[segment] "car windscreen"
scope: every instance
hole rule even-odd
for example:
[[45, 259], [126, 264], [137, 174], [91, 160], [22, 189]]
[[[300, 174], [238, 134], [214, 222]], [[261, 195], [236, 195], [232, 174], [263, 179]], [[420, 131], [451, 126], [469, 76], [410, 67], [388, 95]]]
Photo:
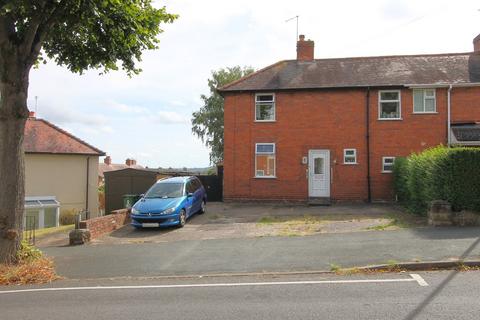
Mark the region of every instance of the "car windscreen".
[[147, 192], [145, 195], [145, 198], [175, 198], [183, 196], [183, 188], [184, 184], [182, 183], [157, 183], [151, 187]]

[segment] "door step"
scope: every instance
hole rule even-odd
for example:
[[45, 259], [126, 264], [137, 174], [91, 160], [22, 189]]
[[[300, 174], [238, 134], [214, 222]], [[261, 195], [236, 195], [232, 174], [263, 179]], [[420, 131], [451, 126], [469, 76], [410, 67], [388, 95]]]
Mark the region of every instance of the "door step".
[[331, 199], [328, 197], [315, 197], [313, 198], [309, 198], [308, 203], [309, 206], [330, 206], [331, 204]]

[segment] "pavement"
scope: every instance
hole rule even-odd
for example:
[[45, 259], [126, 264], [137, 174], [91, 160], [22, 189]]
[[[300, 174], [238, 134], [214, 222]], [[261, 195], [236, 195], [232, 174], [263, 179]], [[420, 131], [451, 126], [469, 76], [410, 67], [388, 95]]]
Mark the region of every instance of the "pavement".
[[330, 270], [332, 266], [351, 267], [387, 263], [415, 261], [431, 261], [480, 258], [480, 228], [413, 228], [390, 231], [380, 231], [322, 234], [299, 237], [264, 237], [241, 239], [185, 240], [162, 243], [118, 244], [91, 245], [72, 247], [50, 247], [41, 249], [48, 255], [54, 258], [58, 273], [66, 278], [77, 279], [126, 277], [147, 277], [228, 273], [279, 272]]
[[[159, 280], [142, 280], [64, 281], [56, 282], [52, 285], [0, 288], [0, 307], [2, 319], [48, 319], [52, 320], [107, 319], [184, 319], [207, 320], [224, 319], [263, 319], [267, 320], [290, 319], [390, 319], [394, 320], [431, 319], [478, 319], [480, 308], [478, 297], [478, 288], [480, 284], [480, 271], [459, 272], [455, 271], [421, 272], [417, 274], [402, 273], [344, 276], [328, 275], [310, 275], [277, 277], [205, 278], [178, 280], [165, 279]], [[33, 291], [36, 289], [46, 289], [49, 291]]]

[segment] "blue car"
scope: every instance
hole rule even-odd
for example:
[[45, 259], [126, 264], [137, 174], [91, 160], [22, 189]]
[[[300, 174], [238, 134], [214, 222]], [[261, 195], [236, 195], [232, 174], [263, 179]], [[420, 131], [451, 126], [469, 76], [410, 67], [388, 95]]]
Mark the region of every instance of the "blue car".
[[206, 209], [207, 196], [205, 188], [197, 177], [189, 177], [177, 177], [160, 180], [152, 186], [140, 200], [134, 204], [131, 210], [131, 223], [135, 228], [174, 226], [183, 227], [189, 217], [196, 213], [205, 213]]

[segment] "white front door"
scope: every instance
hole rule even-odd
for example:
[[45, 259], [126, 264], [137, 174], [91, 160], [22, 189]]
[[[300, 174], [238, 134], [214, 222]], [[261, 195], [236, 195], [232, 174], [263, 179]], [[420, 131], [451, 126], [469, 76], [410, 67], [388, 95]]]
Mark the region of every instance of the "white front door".
[[309, 197], [330, 197], [330, 150], [309, 150]]

